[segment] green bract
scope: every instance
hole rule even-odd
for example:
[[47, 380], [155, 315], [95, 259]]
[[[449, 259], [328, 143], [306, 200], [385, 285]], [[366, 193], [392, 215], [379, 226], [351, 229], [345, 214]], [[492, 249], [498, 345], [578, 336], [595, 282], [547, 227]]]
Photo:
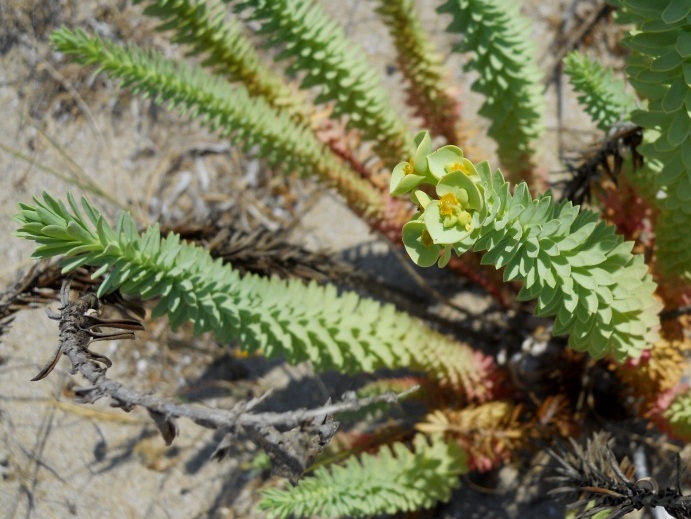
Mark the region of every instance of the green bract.
[[420, 132], [415, 138], [415, 143], [417, 147], [414, 157], [410, 162], [401, 162], [394, 168], [390, 183], [390, 194], [395, 195], [400, 195], [408, 193], [424, 181], [426, 176], [430, 176], [426, 158], [431, 149], [431, 139], [428, 132]]
[[428, 131], [422, 131], [417, 134], [414, 139], [414, 142], [417, 147], [414, 157], [415, 167], [415, 173], [422, 175], [426, 175], [430, 173], [426, 159], [431, 151], [431, 138]]
[[427, 156], [427, 162], [430, 171], [433, 176], [440, 180], [448, 174], [457, 171], [463, 172], [467, 176], [471, 177], [475, 181], [479, 180], [477, 172], [472, 162], [464, 157], [462, 151], [458, 146], [448, 145], [440, 148]]
[[[464, 157], [461, 148], [449, 145], [432, 152], [430, 145], [431, 141], [428, 132], [422, 132], [414, 139], [418, 146], [414, 159], [415, 169], [424, 174], [418, 175], [412, 174], [413, 166], [409, 163], [400, 163], [394, 170], [391, 182], [393, 194], [405, 194], [425, 181], [436, 186], [437, 200], [432, 200], [424, 191], [415, 190], [411, 197], [421, 211], [413, 219], [424, 221], [424, 233], [420, 228], [421, 221], [408, 228], [407, 235], [404, 229], [404, 244], [415, 261], [422, 266], [430, 266], [436, 262], [436, 258], [442, 249], [438, 245], [449, 245], [465, 241], [479, 222], [477, 212], [483, 209], [484, 204], [478, 183], [480, 178], [474, 164]], [[445, 249], [441, 267], [447, 263], [450, 257], [450, 249]]]
[[471, 180], [469, 176], [459, 171], [455, 171], [441, 178], [437, 186], [437, 193], [442, 197], [449, 194], [453, 195], [460, 201], [462, 200], [465, 208], [472, 209], [477, 211], [483, 208], [483, 203], [482, 197], [476, 183]]
[[407, 252], [416, 264], [423, 267], [428, 267], [434, 265], [439, 258], [442, 247], [434, 243], [426, 229], [425, 223], [419, 220], [412, 220], [403, 226], [402, 239]]
[[391, 179], [390, 186], [390, 194], [398, 196], [408, 193], [424, 181], [425, 177], [414, 173], [414, 165], [408, 162], [401, 162], [394, 168]]
[[427, 156], [427, 161], [430, 171], [435, 178], [440, 179], [451, 172], [450, 167], [455, 163], [459, 163], [464, 158], [461, 149], [456, 146], [448, 145], [440, 148]]
[[427, 164], [427, 156], [432, 149], [432, 140], [429, 135], [429, 132], [420, 132], [415, 137], [415, 144], [417, 148], [410, 162], [401, 162], [394, 168], [389, 187], [389, 192], [393, 195], [400, 196], [409, 193], [423, 182], [430, 174], [429, 168]]
[[[432, 200], [432, 198], [423, 191], [417, 190], [410, 194], [410, 198], [420, 209], [422, 211], [427, 207]], [[418, 215], [414, 215], [414, 217]]]
[[[555, 316], [554, 332], [558, 334], [570, 333], [569, 344], [575, 349], [588, 352], [596, 358], [609, 354], [621, 362], [628, 357], [636, 357], [655, 342], [660, 304], [652, 297], [656, 287], [641, 256], [631, 254], [633, 244], [616, 235], [613, 227], [599, 220], [595, 212], [581, 211], [569, 202], [555, 203], [550, 195], [532, 199], [525, 183], [519, 184], [512, 195], [501, 171], [492, 172], [486, 162], [460, 168], [462, 152], [454, 147], [447, 146], [428, 155], [427, 159], [432, 175], [425, 180], [434, 186], [439, 199], [431, 199], [419, 189], [411, 196], [421, 210], [404, 228], [404, 243], [411, 258], [420, 266], [430, 266], [436, 262], [444, 264], [452, 247], [458, 255], [470, 249], [486, 251], [481, 262], [504, 269], [504, 279], [522, 281], [524, 285], [518, 296], [521, 300], [537, 299], [536, 314], [543, 316]], [[445, 256], [439, 259], [443, 249]]]

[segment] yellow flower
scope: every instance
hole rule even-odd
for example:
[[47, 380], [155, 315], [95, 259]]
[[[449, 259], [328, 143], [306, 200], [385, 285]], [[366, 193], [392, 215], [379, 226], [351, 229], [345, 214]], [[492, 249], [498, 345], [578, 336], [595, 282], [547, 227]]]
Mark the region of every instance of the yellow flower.
[[457, 199], [453, 193], [447, 193], [440, 198], [440, 214], [443, 216], [452, 216], [454, 213], [454, 209], [459, 208], [459, 204]]
[[403, 171], [404, 175], [409, 175], [414, 173], [414, 161], [412, 158], [408, 163], [407, 162], [403, 168]]
[[470, 175], [471, 173], [465, 165], [461, 162], [453, 162], [453, 163], [446, 164], [445, 169], [447, 173], [452, 173], [458, 171], [462, 172], [466, 175]]
[[455, 193], [451, 192], [442, 195], [439, 200], [439, 213], [443, 218], [443, 224], [446, 229], [458, 225], [462, 226], [469, 233], [472, 229], [471, 221], [473, 216], [465, 209], [468, 202], [467, 192], [463, 189], [458, 189]]

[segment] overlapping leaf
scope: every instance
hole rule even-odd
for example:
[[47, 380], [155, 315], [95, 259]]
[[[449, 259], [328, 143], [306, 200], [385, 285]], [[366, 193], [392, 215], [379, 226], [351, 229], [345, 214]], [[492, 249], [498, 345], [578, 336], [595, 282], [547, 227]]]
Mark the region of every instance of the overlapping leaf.
[[[524, 285], [517, 297], [521, 300], [537, 300], [536, 315], [555, 316], [554, 330], [556, 334], [569, 334], [569, 344], [576, 350], [587, 351], [596, 358], [609, 354], [622, 361], [628, 357], [637, 357], [657, 340], [658, 314], [661, 306], [653, 296], [656, 287], [641, 256], [631, 254], [633, 243], [623, 241], [612, 226], [600, 221], [595, 213], [574, 207], [570, 202], [555, 203], [549, 194], [532, 199], [525, 182], [517, 185], [512, 195], [500, 170], [492, 173], [487, 162], [474, 165], [462, 156], [461, 150], [450, 145], [430, 153], [428, 136], [421, 134], [415, 139], [426, 158], [426, 166], [416, 159], [415, 172], [426, 183], [435, 184], [439, 200], [432, 199], [423, 191], [414, 191], [412, 197], [421, 210], [404, 228], [404, 242], [413, 260], [422, 266], [429, 266], [437, 262], [443, 267], [453, 249], [459, 255], [471, 249], [484, 252], [482, 263], [504, 268], [504, 281], [521, 281]], [[404, 183], [406, 175], [393, 175], [391, 189], [393, 193]], [[413, 170], [402, 163], [396, 169]], [[476, 200], [476, 191], [481, 194], [482, 202]], [[411, 185], [402, 191], [412, 191], [415, 186]]]
[[296, 487], [285, 490], [272, 489], [265, 491], [260, 507], [268, 511], [271, 517], [287, 518], [293, 515], [299, 517], [311, 517], [317, 515], [324, 517], [358, 517], [407, 512], [430, 507], [439, 501], [446, 501], [459, 482], [458, 476], [467, 471], [465, 454], [457, 444], [444, 442], [439, 436], [432, 437], [430, 441], [422, 434], [415, 436], [412, 450], [403, 443], [395, 443], [391, 447], [385, 446], [376, 455], [364, 454], [358, 459], [350, 457], [343, 466], [319, 467], [312, 477], [303, 478]]
[[308, 112], [301, 104], [292, 88], [280, 76], [264, 64], [257, 53], [253, 44], [243, 33], [241, 25], [234, 20], [227, 20], [225, 16], [225, 5], [219, 0], [137, 0], [133, 3], [146, 3], [145, 14], [159, 18], [163, 22], [157, 30], [166, 31], [171, 30], [175, 32], [171, 41], [189, 46], [191, 55], [200, 55], [204, 57], [203, 66], [211, 68], [216, 74], [223, 75], [231, 81], [240, 81], [252, 96], [262, 97], [273, 107], [288, 111], [294, 119], [305, 121]]
[[310, 359], [317, 369], [337, 369], [344, 372], [372, 371], [381, 368], [407, 368], [428, 373], [431, 377], [464, 389], [469, 396], [479, 398], [484, 394], [483, 386], [489, 368], [483, 358], [466, 346], [431, 330], [407, 314], [349, 292], [339, 295], [333, 285], [319, 286], [315, 282], [306, 286], [299, 280], [283, 281], [250, 275], [242, 276], [218, 259], [214, 260], [206, 249], [181, 241], [176, 233], [161, 239], [157, 224], [140, 234], [128, 213], [120, 213], [115, 228], [111, 227], [102, 216], [84, 197], [80, 208], [73, 196], [68, 195], [68, 206], [44, 193], [43, 200], [35, 199], [35, 205], [20, 204], [21, 211], [15, 218], [21, 226], [16, 235], [38, 243], [33, 256], [37, 258], [65, 255], [64, 270], [68, 271], [83, 265], [100, 266], [93, 277], [106, 276], [98, 291], [100, 296], [118, 288], [125, 293], [137, 294], [145, 299], [160, 298], [152, 316], [167, 315], [173, 328], [187, 321], [193, 323], [196, 334], [211, 330], [221, 342], [236, 339], [245, 350], [252, 352], [260, 350], [269, 357], [283, 357], [293, 363]]
[[305, 174], [313, 174], [334, 185], [347, 200], [350, 206], [362, 216], [374, 219], [384, 211], [382, 199], [371, 186], [320, 143], [309, 129], [294, 123], [286, 112], [276, 112], [264, 99], [250, 96], [243, 85], [232, 86], [219, 77], [209, 75], [200, 68], [177, 65], [154, 53], [147, 53], [135, 47], [124, 48], [96, 37], [87, 36], [83, 31], [73, 31], [63, 28], [53, 33], [51, 38], [57, 50], [74, 56], [77, 61], [86, 64], [96, 64], [99, 68], [124, 81], [124, 86], [161, 104], [166, 103], [224, 136], [228, 136], [246, 151], [257, 150], [261, 157], [285, 171], [297, 170]]
[[526, 172], [532, 169], [530, 162], [534, 154], [533, 143], [543, 132], [542, 115], [544, 108], [541, 80], [542, 74], [536, 63], [534, 41], [531, 37], [531, 21], [520, 14], [520, 3], [512, 0], [448, 0], [437, 11], [452, 15], [453, 19], [447, 31], [464, 35], [463, 39], [455, 46], [455, 50], [472, 56], [465, 66], [465, 70], [478, 72], [479, 76], [471, 88], [486, 98], [479, 113], [490, 120], [490, 128], [488, 133], [498, 143], [498, 156], [503, 166], [510, 171], [516, 181]]
[[691, 4], [685, 1], [645, 2], [634, 0], [620, 0], [624, 22], [635, 23], [636, 27], [623, 41], [632, 50], [627, 69], [630, 82], [641, 98], [648, 99], [647, 108], [633, 112], [632, 121], [646, 129], [644, 143], [638, 149], [651, 167], [646, 170], [649, 175], [654, 175], [655, 190], [650, 190], [659, 209], [656, 229], [657, 243], [657, 267], [666, 278], [691, 280], [691, 233], [685, 232], [691, 225], [691, 18]]
[[625, 91], [625, 83], [614, 78], [611, 69], [607, 69], [597, 62], [578, 52], [572, 52], [565, 57], [564, 62], [565, 66], [564, 71], [568, 75], [575, 90], [579, 94], [578, 99], [600, 130], [607, 132], [615, 122], [627, 119], [630, 112], [636, 108], [635, 98]]
[[664, 413], [664, 417], [668, 420], [672, 432], [679, 437], [687, 440], [691, 438], [691, 390], [686, 390], [675, 397], [672, 403]]
[[373, 142], [377, 153], [386, 161], [390, 163], [409, 153], [411, 145], [406, 125], [397, 115], [398, 111], [390, 105], [388, 93], [383, 89], [374, 69], [362, 59], [363, 53], [347, 39], [341, 27], [327, 16], [320, 5], [309, 0], [243, 0], [234, 2], [238, 11], [251, 10], [251, 19], [261, 22], [260, 33], [266, 35], [268, 44], [282, 49], [276, 59], [292, 59], [287, 69], [287, 73], [303, 73], [302, 87], [307, 88], [318, 87], [320, 93], [316, 100], [317, 104], [334, 102], [334, 116], [347, 117], [349, 125], [362, 131], [365, 138]]
[[443, 135], [449, 143], [456, 143], [458, 139], [457, 125], [460, 106], [445, 90], [445, 80], [441, 60], [423, 27], [413, 0], [378, 0], [376, 10], [388, 30], [397, 51], [397, 60], [401, 73], [406, 80], [407, 101], [410, 106], [414, 107], [416, 115], [422, 118], [425, 127], [435, 134]]

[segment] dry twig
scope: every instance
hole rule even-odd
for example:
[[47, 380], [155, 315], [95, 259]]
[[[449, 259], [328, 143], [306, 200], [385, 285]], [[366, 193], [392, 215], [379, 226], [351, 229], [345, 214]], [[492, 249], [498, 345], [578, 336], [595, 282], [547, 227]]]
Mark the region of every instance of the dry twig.
[[[681, 489], [681, 463], [678, 454], [676, 460], [676, 474], [664, 489], [652, 478], [646, 477], [634, 481], [635, 466], [626, 458], [620, 464], [616, 459], [610, 447], [610, 440], [606, 432], [593, 435], [584, 448], [571, 439], [572, 451], [562, 449], [560, 453], [551, 452], [552, 457], [558, 462], [555, 476], [550, 478], [561, 486], [552, 490], [549, 494], [578, 494], [578, 500], [569, 506], [581, 510], [576, 519], [588, 519], [600, 512], [610, 511], [609, 519], [618, 519], [635, 510], [639, 510], [645, 507], [662, 507], [673, 517], [679, 519], [688, 519], [691, 515], [691, 496], [683, 496]], [[586, 508], [592, 503], [592, 508]]]
[[[115, 406], [127, 411], [139, 406], [147, 410], [168, 445], [176, 438], [178, 429], [175, 422], [176, 418], [186, 418], [203, 427], [221, 430], [231, 436], [244, 427], [256, 442], [267, 451], [274, 462], [276, 472], [296, 480], [328, 443], [338, 427], [332, 417], [334, 413], [356, 410], [380, 402], [394, 403], [418, 388], [413, 388], [401, 394], [389, 393], [361, 399], [348, 399], [338, 403], [329, 403], [314, 409], [301, 409], [285, 412], [251, 412], [269, 394], [238, 404], [231, 409], [216, 409], [194, 404], [180, 404], [129, 388], [105, 376], [111, 360], [88, 350], [91, 341], [109, 338], [133, 338], [132, 332], [108, 334], [100, 330], [107, 327], [128, 330], [141, 329], [141, 323], [129, 319], [109, 321], [99, 318], [100, 302], [93, 293], [86, 293], [73, 302], [69, 300], [70, 283], [67, 279], [61, 290], [61, 305], [59, 313], [50, 317], [59, 321], [59, 346], [55, 357], [34, 380], [47, 376], [63, 353], [70, 359], [72, 374], [80, 373], [91, 385], [74, 389], [79, 401], [91, 403], [108, 396]], [[227, 446], [222, 443], [214, 456], [221, 459]], [[277, 431], [276, 426], [293, 429], [283, 432]]]
[[643, 159], [636, 147], [642, 142], [642, 129], [637, 126], [625, 126], [619, 131], [607, 137], [596, 150], [583, 154], [577, 164], [567, 161], [567, 166], [572, 175], [572, 177], [564, 188], [562, 199], [570, 200], [575, 204], [582, 204], [590, 199], [591, 183], [600, 177], [602, 173], [607, 174], [616, 185], [624, 162], [624, 155], [632, 154], [634, 170], [643, 166]]

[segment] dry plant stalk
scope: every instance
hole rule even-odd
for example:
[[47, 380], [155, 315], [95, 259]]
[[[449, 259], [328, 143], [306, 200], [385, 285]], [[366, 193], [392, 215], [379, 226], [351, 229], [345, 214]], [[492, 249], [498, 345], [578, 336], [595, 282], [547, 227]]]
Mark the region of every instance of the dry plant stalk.
[[618, 463], [610, 447], [611, 441], [607, 433], [596, 433], [588, 440], [585, 448], [579, 445], [570, 437], [571, 451], [562, 448], [559, 453], [551, 451], [551, 455], [557, 462], [556, 475], [550, 478], [560, 485], [549, 493], [555, 495], [578, 495], [578, 500], [568, 506], [580, 511], [575, 519], [589, 519], [601, 512], [610, 511], [609, 519], [620, 519], [630, 512], [647, 507], [663, 507], [673, 518], [682, 519], [691, 517], [691, 496], [683, 495], [681, 489], [681, 463], [678, 455], [676, 459], [676, 475], [665, 487], [660, 487], [657, 481], [649, 477], [634, 480], [635, 466], [626, 458]]
[[[242, 431], [248, 432], [251, 438], [269, 454], [275, 472], [296, 481], [329, 442], [338, 428], [339, 423], [333, 421], [333, 413], [356, 410], [380, 402], [392, 403], [416, 390], [416, 387], [398, 395], [392, 392], [362, 399], [347, 399], [338, 403], [327, 402], [324, 406], [312, 409], [303, 408], [285, 412], [252, 412], [271, 392], [246, 402], [240, 402], [231, 409], [218, 409], [192, 404], [180, 404], [132, 389], [107, 377], [107, 369], [113, 364], [107, 357], [91, 352], [88, 347], [92, 341], [116, 338], [135, 338], [131, 330], [144, 329], [138, 320], [128, 319], [106, 320], [99, 317], [101, 303], [94, 293], [87, 292], [74, 301], [70, 301], [70, 279], [64, 282], [61, 291], [61, 305], [59, 313], [48, 313], [51, 318], [59, 321], [59, 345], [55, 356], [33, 380], [45, 378], [53, 369], [63, 354], [69, 358], [71, 364], [70, 373], [82, 375], [91, 385], [74, 389], [75, 394], [80, 402], [93, 403], [104, 397], [111, 398], [114, 407], [119, 407], [128, 412], [137, 407], [145, 407], [168, 446], [178, 434], [176, 418], [186, 418], [203, 427], [226, 432], [226, 439], [220, 444], [213, 457], [219, 460], [223, 458], [234, 435]], [[111, 333], [104, 332], [102, 328], [113, 328], [128, 331]], [[276, 426], [291, 429], [281, 433]]]

